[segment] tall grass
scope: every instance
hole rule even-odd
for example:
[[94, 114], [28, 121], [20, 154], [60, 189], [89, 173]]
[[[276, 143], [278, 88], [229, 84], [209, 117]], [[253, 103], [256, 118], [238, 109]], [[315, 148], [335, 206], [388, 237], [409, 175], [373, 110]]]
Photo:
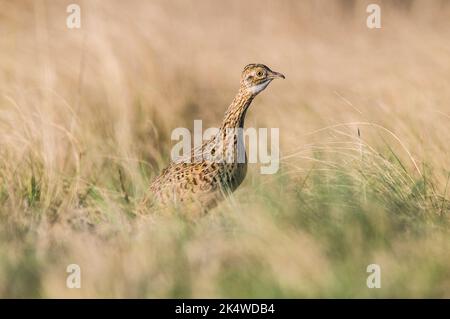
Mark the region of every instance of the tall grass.
[[[449, 170], [450, 103], [449, 6], [444, 1], [413, 1], [404, 2], [382, 1], [382, 30], [366, 29], [366, 1], [258, 1], [196, 2], [195, 7], [182, 1], [82, 2], [82, 29], [70, 30], [65, 27], [67, 1], [0, 2], [0, 297], [450, 297]], [[247, 118], [247, 127], [280, 127], [281, 169], [276, 175], [260, 175], [258, 165], [251, 165], [245, 182], [234, 195], [204, 217], [193, 221], [176, 214], [159, 214], [138, 206], [151, 180], [167, 162], [171, 147], [170, 134], [174, 127], [192, 127], [194, 119], [202, 119], [205, 126], [217, 126], [235, 91], [242, 66], [251, 62], [262, 62], [286, 74], [286, 81], [274, 83], [254, 101]], [[82, 289], [66, 288], [66, 266], [73, 263], [81, 265]], [[382, 288], [370, 290], [366, 285], [368, 264], [380, 264]]]

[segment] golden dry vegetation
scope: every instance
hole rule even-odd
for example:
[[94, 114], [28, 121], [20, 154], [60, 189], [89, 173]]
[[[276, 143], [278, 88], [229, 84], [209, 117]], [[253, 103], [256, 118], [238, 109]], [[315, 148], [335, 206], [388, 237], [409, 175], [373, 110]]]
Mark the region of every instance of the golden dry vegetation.
[[[81, 30], [66, 28], [66, 6], [74, 1], [0, 1], [0, 297], [450, 297], [449, 173], [450, 169], [450, 3], [446, 1], [381, 1], [382, 29], [366, 28], [366, 1], [80, 1], [82, 22]], [[251, 165], [245, 182], [230, 199], [196, 222], [187, 221], [176, 213], [162, 216], [147, 209], [144, 215], [135, 214], [150, 181], [169, 160], [171, 131], [178, 126], [192, 128], [194, 119], [202, 119], [205, 126], [217, 126], [237, 89], [241, 69], [248, 63], [261, 62], [286, 75], [286, 80], [272, 83], [254, 102], [247, 117], [247, 127], [276, 127], [280, 129], [281, 168], [276, 175], [260, 175], [258, 165]], [[79, 264], [82, 272], [82, 289], [66, 288], [67, 264]], [[382, 269], [382, 289], [368, 289], [366, 266], [376, 262]]]

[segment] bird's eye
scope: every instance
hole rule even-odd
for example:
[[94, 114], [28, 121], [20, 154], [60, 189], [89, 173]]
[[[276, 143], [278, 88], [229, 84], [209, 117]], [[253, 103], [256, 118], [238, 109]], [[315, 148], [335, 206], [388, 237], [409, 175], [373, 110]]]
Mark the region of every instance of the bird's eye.
[[258, 77], [261, 77], [265, 74], [261, 71], [258, 71], [257, 74]]

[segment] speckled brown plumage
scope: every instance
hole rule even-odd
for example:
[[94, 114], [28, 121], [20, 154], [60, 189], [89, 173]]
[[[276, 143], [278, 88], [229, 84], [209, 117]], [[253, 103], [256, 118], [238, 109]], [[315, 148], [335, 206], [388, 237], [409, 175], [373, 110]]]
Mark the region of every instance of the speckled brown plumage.
[[[213, 207], [228, 194], [234, 191], [241, 183], [245, 177], [247, 169], [247, 163], [243, 138], [240, 130], [244, 127], [245, 113], [256, 95], [266, 88], [271, 81], [276, 78], [285, 78], [282, 74], [272, 71], [266, 66], [262, 64], [249, 64], [242, 71], [239, 91], [226, 111], [222, 124], [218, 133], [199, 147], [192, 150], [189, 158], [182, 158], [173, 162], [157, 177], [153, 181], [150, 186], [152, 202], [162, 205], [172, 203], [176, 205], [187, 205], [196, 202], [202, 209], [208, 209]], [[145, 205], [149, 204], [147, 199]]]

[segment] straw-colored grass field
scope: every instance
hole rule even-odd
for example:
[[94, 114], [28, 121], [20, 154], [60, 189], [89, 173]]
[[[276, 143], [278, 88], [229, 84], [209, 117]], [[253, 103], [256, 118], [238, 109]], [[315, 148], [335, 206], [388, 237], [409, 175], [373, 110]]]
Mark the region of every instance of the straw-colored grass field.
[[[381, 5], [382, 29], [367, 29], [365, 1], [113, 1], [29, 1], [0, 1], [0, 297], [364, 297], [450, 297], [450, 3], [446, 1], [374, 1]], [[259, 164], [251, 164], [246, 180], [232, 197], [195, 222], [189, 221], [175, 213], [162, 215], [138, 206], [153, 177], [167, 164], [172, 146], [171, 133], [175, 127], [193, 128], [193, 119], [202, 119], [204, 126], [218, 126], [237, 89], [242, 68], [252, 62], [263, 63], [287, 76], [285, 81], [275, 81], [254, 101], [247, 116], [246, 127], [280, 128], [281, 169], [275, 175], [260, 175]], [[81, 29], [66, 28], [66, 6], [73, 2], [81, 5]], [[66, 288], [66, 266], [77, 263], [81, 268], [81, 289]], [[381, 266], [381, 288], [369, 289], [366, 283], [368, 264]]]

